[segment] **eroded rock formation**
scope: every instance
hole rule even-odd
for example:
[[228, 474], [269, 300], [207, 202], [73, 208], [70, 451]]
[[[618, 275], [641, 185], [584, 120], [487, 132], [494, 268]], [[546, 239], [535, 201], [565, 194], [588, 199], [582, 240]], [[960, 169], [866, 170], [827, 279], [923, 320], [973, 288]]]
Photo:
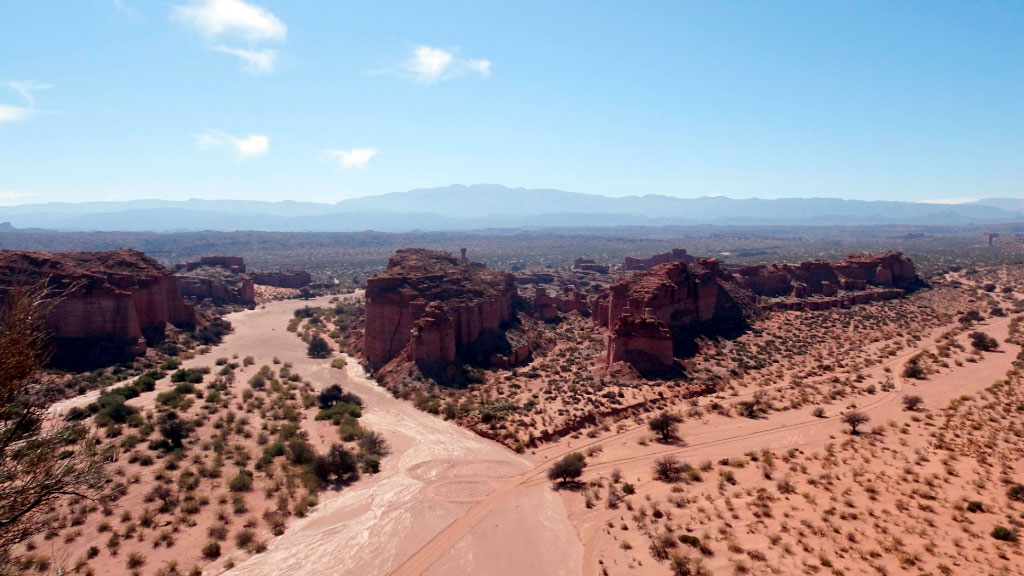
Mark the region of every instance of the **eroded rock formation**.
[[679, 262], [657, 265], [649, 271], [623, 278], [599, 295], [594, 304], [594, 321], [610, 330], [608, 362], [641, 357], [657, 359], [665, 364], [670, 364], [683, 340], [702, 331], [720, 331], [742, 328], [753, 308], [753, 297], [734, 283], [731, 275], [723, 271], [717, 259], [698, 259], [691, 263]]
[[564, 286], [560, 294], [550, 295], [545, 287], [536, 287], [534, 302], [534, 308], [543, 320], [551, 320], [560, 316], [558, 315], [576, 311], [584, 314], [589, 313], [590, 308], [587, 295], [572, 287]]
[[649, 270], [655, 266], [662, 264], [676, 262], [691, 263], [696, 259], [692, 256], [688, 255], [686, 249], [673, 249], [668, 252], [654, 255], [648, 258], [640, 258], [626, 257], [623, 262], [622, 270], [627, 272], [632, 271], [642, 271]]
[[134, 249], [102, 252], [77, 252], [63, 253], [0, 251], [0, 290], [46, 279], [51, 287], [66, 293], [48, 319], [48, 328], [53, 331], [55, 349], [52, 361], [55, 365], [70, 367], [95, 367], [120, 361], [145, 353], [146, 347], [163, 340], [169, 324], [184, 329], [193, 329], [197, 322], [196, 312], [184, 301], [173, 274], [153, 259]]
[[813, 295], [835, 296], [839, 289], [854, 291], [865, 290], [870, 286], [887, 288], [892, 287], [907, 289], [915, 288], [920, 282], [913, 262], [898, 252], [885, 252], [876, 254], [855, 254], [842, 261], [833, 263], [819, 260], [804, 262], [797, 265], [779, 264], [740, 267], [735, 274], [737, 284], [758, 295], [771, 297], [786, 296], [801, 298]]
[[255, 294], [254, 283], [251, 277], [245, 273], [246, 269], [243, 257], [231, 256], [204, 256], [198, 261], [185, 263], [176, 267], [179, 287], [184, 296], [198, 300], [209, 300], [218, 305], [237, 304], [253, 308], [255, 304]]
[[512, 303], [517, 294], [513, 276], [505, 272], [488, 270], [484, 266], [466, 261], [446, 252], [420, 249], [405, 249], [396, 252], [383, 272], [367, 280], [365, 313], [366, 321], [364, 353], [372, 366], [379, 367], [400, 356], [408, 360], [436, 362], [449, 362], [454, 360], [456, 349], [472, 349], [486, 335], [495, 336], [512, 317]]

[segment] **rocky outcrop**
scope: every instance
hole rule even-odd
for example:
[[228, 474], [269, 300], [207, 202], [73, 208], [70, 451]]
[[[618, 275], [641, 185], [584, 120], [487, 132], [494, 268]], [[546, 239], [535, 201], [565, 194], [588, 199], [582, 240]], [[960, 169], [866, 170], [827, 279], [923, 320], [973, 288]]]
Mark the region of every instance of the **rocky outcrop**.
[[100, 366], [121, 361], [145, 353], [146, 347], [163, 340], [169, 324], [184, 329], [193, 329], [197, 322], [196, 312], [184, 301], [173, 274], [153, 259], [134, 249], [102, 252], [82, 252], [60, 253], [0, 251], [0, 290], [46, 279], [49, 285], [65, 294], [48, 319], [48, 327], [53, 333], [55, 347], [52, 362], [59, 366], [81, 368]]
[[508, 273], [490, 270], [442, 251], [418, 249], [406, 249], [396, 252], [383, 272], [367, 280], [365, 318], [364, 354], [372, 366], [379, 367], [402, 354], [409, 347], [407, 357], [428, 358], [449, 361], [453, 356], [449, 347], [448, 327], [450, 322], [455, 349], [472, 349], [485, 334], [499, 332], [512, 317], [512, 303], [517, 294], [513, 276]]
[[657, 265], [675, 262], [691, 263], [696, 259], [692, 256], [688, 255], [686, 249], [673, 249], [668, 252], [654, 255], [648, 258], [641, 258], [625, 257], [622, 267], [622, 270], [627, 272], [632, 271], [642, 271], [649, 270]]
[[411, 331], [409, 346], [412, 360], [416, 362], [441, 363], [453, 363], [456, 358], [456, 334], [455, 323], [448, 309], [439, 302], [432, 302], [428, 304], [422, 300], [417, 300], [412, 303], [414, 309], [423, 308]]
[[598, 264], [595, 260], [583, 258], [576, 258], [573, 267], [576, 270], [593, 272], [601, 274], [607, 274], [610, 269], [608, 265]]
[[665, 323], [650, 316], [635, 316], [630, 313], [624, 313], [616, 322], [611, 332], [610, 344], [608, 350], [608, 364], [623, 361], [627, 361], [634, 365], [649, 363], [664, 365], [672, 364], [674, 360], [673, 343], [672, 335]]
[[312, 280], [310, 273], [305, 271], [297, 270], [287, 270], [283, 271], [271, 271], [251, 272], [249, 276], [255, 284], [283, 288], [298, 289], [309, 285]]
[[892, 251], [872, 254], [855, 254], [842, 261], [835, 264], [835, 271], [845, 279], [855, 282], [863, 282], [869, 285], [886, 287], [891, 286], [902, 288], [915, 288], [922, 282], [917, 275], [914, 263], [908, 258], [904, 258], [901, 252]]
[[543, 287], [536, 287], [534, 299], [534, 309], [543, 320], [552, 320], [563, 314], [575, 311], [586, 314], [590, 309], [586, 295], [574, 288], [566, 286], [559, 295], [549, 295], [547, 289]]
[[238, 275], [203, 274], [204, 269], [200, 268], [187, 275], [178, 276], [178, 283], [183, 296], [199, 299], [207, 299], [218, 305], [229, 304], [238, 304], [246, 306], [255, 306], [255, 290], [253, 281], [249, 278]]
[[236, 256], [230, 256], [216, 255], [214, 256], [202, 256], [199, 262], [199, 266], [213, 266], [227, 269], [236, 274], [242, 274], [246, 272], [246, 266], [242, 257]]
[[202, 256], [199, 261], [189, 262], [176, 266], [179, 288], [184, 296], [198, 300], [208, 300], [217, 305], [236, 304], [251, 308], [255, 307], [255, 295], [254, 280], [246, 273], [246, 266], [242, 257], [234, 256]]
[[[624, 278], [599, 295], [594, 304], [594, 320], [600, 325], [610, 330], [609, 361], [643, 357], [669, 363], [686, 340], [700, 332], [733, 330], [744, 326], [753, 307], [752, 295], [736, 286], [731, 275], [723, 271], [717, 259], [697, 259], [693, 263], [677, 262], [655, 266], [649, 271]], [[672, 345], [672, 352], [667, 352], [666, 342]]]
[[870, 286], [912, 289], [921, 284], [911, 259], [904, 258], [900, 252], [884, 252], [886, 253], [850, 255], [846, 260], [834, 263], [819, 260], [803, 262], [797, 265], [780, 264], [749, 266], [738, 268], [735, 273], [736, 284], [758, 295], [769, 297], [787, 296], [802, 298], [818, 295], [829, 297], [836, 295], [840, 289], [852, 291], [864, 291]]

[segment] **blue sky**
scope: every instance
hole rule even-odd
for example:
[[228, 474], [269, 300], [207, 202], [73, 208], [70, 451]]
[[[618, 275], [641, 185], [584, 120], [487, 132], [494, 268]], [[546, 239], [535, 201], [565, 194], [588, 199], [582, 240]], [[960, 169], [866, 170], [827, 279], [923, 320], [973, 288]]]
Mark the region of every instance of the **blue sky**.
[[420, 187], [487, 182], [612, 195], [656, 193], [679, 196], [785, 197], [800, 196], [919, 200], [1024, 196], [1024, 7], [1021, 3], [869, 2], [368, 2], [256, 0], [1, 0], [0, 13], [0, 203], [151, 198], [228, 198], [326, 201]]

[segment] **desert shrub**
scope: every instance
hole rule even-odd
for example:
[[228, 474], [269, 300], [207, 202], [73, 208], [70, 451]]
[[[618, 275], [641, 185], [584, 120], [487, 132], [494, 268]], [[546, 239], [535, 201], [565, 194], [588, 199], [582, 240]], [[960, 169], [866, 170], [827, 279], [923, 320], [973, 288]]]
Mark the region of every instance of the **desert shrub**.
[[191, 432], [191, 425], [187, 422], [181, 419], [173, 412], [169, 412], [162, 417], [162, 422], [159, 427], [159, 431], [161, 435], [169, 444], [172, 449], [177, 449], [183, 447], [183, 441]]
[[252, 490], [253, 481], [253, 477], [251, 472], [247, 470], [242, 470], [229, 482], [229, 489], [233, 492], [246, 492]]
[[1017, 533], [1011, 529], [1000, 525], [996, 525], [991, 532], [992, 538], [1002, 541], [1013, 542], [1017, 540]]
[[216, 345], [221, 343], [224, 336], [232, 330], [231, 323], [221, 318], [217, 318], [209, 322], [197, 330], [196, 335], [197, 340], [203, 345]]
[[812, 411], [812, 415], [817, 418], [824, 418], [826, 416], [824, 407], [820, 406], [816, 406]]
[[307, 354], [310, 358], [314, 358], [318, 359], [327, 358], [331, 355], [331, 349], [327, 341], [318, 335], [310, 340], [307, 349]]
[[569, 481], [578, 479], [582, 474], [586, 466], [585, 456], [582, 453], [574, 452], [567, 455], [553, 465], [548, 471], [548, 478], [553, 481], [557, 480], [564, 484]]
[[256, 534], [252, 529], [244, 528], [235, 534], [235, 543], [240, 548], [246, 548], [254, 542]]
[[342, 441], [352, 441], [358, 439], [363, 433], [363, 431], [356, 419], [350, 415], [345, 415], [338, 424], [339, 434]]
[[379, 473], [381, 465], [380, 460], [377, 456], [364, 456], [362, 459], [362, 469], [364, 473], [371, 474]]
[[697, 549], [701, 549], [701, 542], [700, 538], [687, 534], [682, 534], [678, 536], [679, 542], [683, 544]]
[[922, 364], [922, 357], [919, 355], [915, 355], [908, 360], [904, 366], [902, 373], [903, 378], [918, 379], [922, 379], [927, 375]]
[[1008, 488], [1007, 493], [1008, 498], [1015, 501], [1024, 501], [1024, 484], [1016, 483]]
[[651, 419], [648, 424], [650, 430], [660, 435], [663, 442], [668, 442], [677, 438], [677, 426], [682, 421], [682, 417], [672, 412], [667, 411], [663, 411]]
[[206, 543], [202, 549], [202, 554], [205, 558], [210, 559], [214, 559], [218, 558], [221, 554], [221, 548], [219, 542], [215, 540], [211, 540]]
[[870, 421], [870, 417], [863, 413], [855, 411], [845, 414], [842, 418], [842, 422], [851, 427], [851, 434], [855, 435], [859, 433], [858, 428]]
[[319, 420], [329, 420], [336, 424], [340, 424], [344, 417], [349, 416], [353, 418], [358, 418], [362, 416], [362, 411], [360, 407], [355, 405], [344, 402], [338, 402], [330, 407], [319, 411], [314, 419]]
[[979, 351], [993, 351], [998, 349], [999, 347], [998, 341], [994, 338], [983, 332], [975, 331], [970, 334], [971, 344], [973, 348]]
[[314, 473], [323, 483], [338, 483], [358, 479], [358, 465], [355, 457], [343, 446], [339, 444], [333, 444], [326, 454], [315, 457], [311, 467]]
[[385, 438], [380, 434], [374, 431], [365, 431], [359, 440], [359, 445], [362, 453], [369, 456], [380, 457], [386, 456], [390, 451], [389, 445]]
[[290, 441], [287, 446], [289, 459], [293, 465], [308, 465], [312, 464], [316, 456], [315, 449], [305, 440], [296, 438]]
[[922, 397], [917, 395], [910, 395], [902, 397], [902, 404], [905, 410], [910, 411], [915, 411], [919, 410], [922, 406], [924, 402]]
[[654, 477], [664, 482], [673, 483], [679, 481], [684, 473], [689, 467], [687, 464], [681, 462], [674, 456], [668, 455], [656, 460], [654, 464]]
[[191, 368], [187, 369], [179, 369], [171, 375], [171, 381], [175, 383], [183, 383], [185, 382], [195, 384], [202, 383], [204, 375], [203, 370], [196, 368]]
[[984, 511], [984, 506], [982, 502], [978, 501], [972, 501], [967, 501], [966, 507], [966, 511], [974, 513], [980, 513]]

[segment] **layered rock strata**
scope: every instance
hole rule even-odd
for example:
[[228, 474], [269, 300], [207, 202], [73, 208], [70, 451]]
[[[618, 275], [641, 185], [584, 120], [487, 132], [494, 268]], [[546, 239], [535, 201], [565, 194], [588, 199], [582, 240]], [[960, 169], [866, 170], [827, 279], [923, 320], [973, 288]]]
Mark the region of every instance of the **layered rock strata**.
[[0, 291], [44, 280], [54, 289], [62, 293], [62, 298], [46, 321], [54, 339], [53, 364], [67, 367], [94, 367], [121, 361], [145, 353], [146, 347], [163, 340], [169, 325], [184, 329], [193, 329], [198, 321], [195, 311], [183, 298], [173, 274], [153, 259], [134, 249], [100, 252], [79, 252], [61, 253], [0, 251]]
[[367, 280], [366, 292], [364, 354], [372, 366], [379, 367], [401, 355], [409, 360], [450, 362], [454, 359], [456, 349], [472, 347], [487, 332], [499, 332], [512, 317], [512, 303], [517, 294], [514, 278], [510, 273], [488, 270], [482, 265], [466, 261], [446, 252], [420, 249], [405, 249], [396, 252], [383, 272]]

